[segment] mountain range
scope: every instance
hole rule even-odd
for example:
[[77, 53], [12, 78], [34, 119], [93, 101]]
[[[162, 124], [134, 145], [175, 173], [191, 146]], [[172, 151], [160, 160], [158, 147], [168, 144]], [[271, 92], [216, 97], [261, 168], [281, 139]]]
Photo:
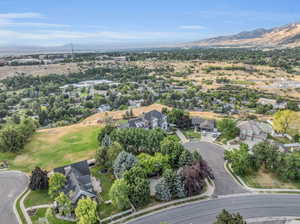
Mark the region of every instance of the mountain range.
[[234, 35], [222, 36], [206, 39], [201, 40], [185, 44], [184, 46], [191, 47], [195, 46], [202, 47], [237, 47], [272, 48], [296, 47], [300, 46], [300, 22], [298, 23], [294, 23], [274, 28], [268, 29], [261, 28], [250, 31], [245, 31]]

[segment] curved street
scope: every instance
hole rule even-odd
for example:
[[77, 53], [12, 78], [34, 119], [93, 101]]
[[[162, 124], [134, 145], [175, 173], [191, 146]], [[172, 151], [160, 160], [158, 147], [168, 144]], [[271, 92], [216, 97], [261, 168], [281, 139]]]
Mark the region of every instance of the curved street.
[[0, 223], [3, 224], [18, 224], [17, 218], [16, 217], [14, 213], [13, 207], [15, 199], [26, 189], [28, 183], [28, 179], [26, 175], [21, 172], [15, 171], [0, 171], [0, 199], [1, 197], [0, 204]]
[[289, 194], [283, 195], [265, 194], [263, 195], [254, 195], [225, 197], [217, 199], [202, 201], [170, 209], [145, 216], [129, 222], [131, 224], [159, 224], [162, 222], [166, 222], [169, 224], [212, 224], [216, 219], [216, 217], [224, 208], [231, 212], [238, 212], [245, 218], [278, 217], [288, 216], [293, 217], [300, 217], [300, 195], [293, 195]]
[[191, 151], [197, 150], [203, 158], [212, 169], [215, 177], [215, 184], [216, 186], [214, 194], [217, 195], [224, 195], [244, 193], [249, 192], [238, 184], [224, 168], [224, 150], [222, 147], [212, 143], [199, 141], [198, 140], [194, 140], [187, 143], [183, 144], [185, 148]]

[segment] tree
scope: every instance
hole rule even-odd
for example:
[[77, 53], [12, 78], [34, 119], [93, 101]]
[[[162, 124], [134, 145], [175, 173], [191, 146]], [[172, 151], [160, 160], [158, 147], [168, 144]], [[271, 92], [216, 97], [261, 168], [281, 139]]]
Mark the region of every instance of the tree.
[[224, 208], [223, 210], [217, 217], [217, 221], [213, 223], [216, 224], [246, 224], [246, 223], [243, 219], [243, 218], [239, 213], [235, 214], [231, 214], [227, 211]]
[[37, 190], [48, 189], [49, 183], [48, 176], [48, 172], [46, 170], [42, 170], [40, 167], [36, 167], [32, 172], [30, 179], [29, 188], [32, 190]]
[[5, 126], [0, 132], [0, 150], [3, 152], [11, 152], [15, 153], [20, 151], [24, 146], [25, 144], [25, 140], [23, 136], [22, 135], [21, 131], [18, 127], [9, 125], [10, 126]]
[[232, 168], [235, 174], [236, 173], [238, 175], [244, 176], [248, 174], [253, 170], [256, 170], [256, 164], [253, 156], [249, 153], [249, 149], [248, 145], [244, 144], [241, 144], [239, 149], [235, 149], [230, 151], [225, 151], [225, 154], [224, 158], [230, 163]]
[[188, 165], [192, 165], [193, 161], [194, 161], [192, 153], [187, 150], [183, 150], [179, 158], [179, 166], [182, 167]]
[[183, 176], [183, 182], [185, 187], [185, 191], [189, 197], [200, 193], [203, 191], [205, 184], [205, 178], [209, 177], [213, 179], [213, 176], [210, 169], [207, 165], [205, 161], [201, 160], [194, 163], [193, 165], [184, 167], [181, 172], [182, 178]]
[[111, 188], [110, 187], [109, 195], [110, 199], [111, 199], [114, 206], [122, 210], [130, 207], [130, 203], [128, 195], [129, 191], [128, 186], [125, 180], [123, 179], [119, 179], [115, 180]]
[[136, 177], [133, 185], [129, 185], [129, 197], [130, 201], [134, 204], [135, 207], [140, 207], [145, 205], [149, 202], [150, 198], [150, 189], [149, 185], [150, 183], [148, 179], [140, 178], [138, 177], [137, 179]]
[[107, 146], [101, 146], [96, 152], [96, 163], [97, 165], [108, 169], [112, 168], [113, 164], [113, 162], [117, 157], [122, 150], [123, 149], [121, 145], [119, 143], [115, 142], [113, 142], [113, 143]]
[[255, 145], [252, 150], [253, 151], [253, 155], [255, 159], [257, 167], [259, 167], [263, 166], [267, 169], [273, 171], [275, 171], [277, 168], [279, 164], [277, 160], [278, 160], [280, 152], [279, 151], [278, 147], [274, 145], [267, 142], [262, 142]]
[[110, 135], [112, 140], [121, 144], [125, 151], [135, 154], [138, 154], [142, 152], [148, 153], [153, 155], [154, 153], [159, 151], [159, 146], [161, 141], [165, 138], [166, 134], [162, 129], [152, 129], [150, 130], [138, 128], [127, 128], [125, 129], [115, 129]]
[[295, 122], [299, 123], [299, 117], [298, 113], [295, 112], [290, 110], [283, 110], [275, 113], [273, 117], [273, 126], [276, 131], [280, 133], [287, 133], [292, 127], [292, 125], [295, 125]]
[[166, 169], [163, 174], [163, 176], [160, 181], [155, 187], [156, 191], [156, 197], [160, 200], [162, 200], [167, 201], [172, 199], [173, 198], [182, 198], [186, 196], [186, 194], [182, 176], [177, 174], [173, 171], [170, 169]]
[[158, 183], [157, 185], [156, 183], [155, 190], [155, 196], [158, 200], [165, 201], [170, 201], [172, 198], [171, 190], [168, 184], [164, 178], [161, 178], [159, 182]]
[[63, 174], [59, 173], [55, 173], [51, 175], [49, 179], [49, 188], [48, 192], [51, 197], [54, 198], [58, 195], [60, 191], [64, 186], [66, 182], [66, 178]]
[[36, 128], [36, 126], [35, 122], [31, 119], [26, 118], [22, 120], [20, 124], [12, 125], [5, 125], [5, 127], [4, 128], [0, 130], [0, 151], [7, 152], [14, 152], [14, 153], [18, 152], [23, 149], [23, 148], [25, 144], [30, 138], [33, 134]]
[[57, 204], [59, 212], [60, 215], [64, 216], [69, 215], [72, 211], [72, 203], [70, 199], [62, 192], [54, 199]]
[[94, 224], [98, 223], [99, 219], [97, 213], [97, 203], [90, 198], [88, 196], [87, 198], [83, 198], [78, 201], [77, 206], [75, 210], [75, 213], [78, 220], [77, 223], [80, 224]]
[[189, 114], [184, 111], [180, 109], [173, 108], [172, 110], [168, 112], [168, 118], [167, 118], [169, 123], [174, 124], [179, 128], [189, 128], [191, 125], [191, 120], [189, 116]]
[[128, 186], [129, 194], [129, 198], [131, 202], [134, 206], [139, 207], [144, 205], [147, 204], [150, 199], [150, 189], [149, 184], [150, 184], [145, 171], [144, 170], [144, 169], [139, 166], [134, 166], [134, 167], [124, 173], [124, 179], [126, 182]]
[[170, 168], [169, 161], [169, 159], [167, 155], [163, 155], [160, 153], [155, 153], [154, 157], [150, 155], [145, 153], [141, 153], [138, 157], [138, 165], [144, 169], [148, 176], [153, 176], [160, 173], [164, 170]]
[[217, 126], [219, 130], [221, 133], [221, 137], [227, 140], [227, 141], [232, 139], [239, 135], [239, 130], [236, 126], [236, 121], [233, 121], [235, 120], [225, 118], [218, 122], [217, 121]]
[[160, 148], [161, 153], [169, 156], [169, 162], [173, 169], [174, 168], [179, 168], [179, 159], [182, 153], [185, 149], [179, 142], [176, 137], [171, 136], [167, 136], [161, 143]]
[[281, 153], [281, 159], [277, 161], [279, 162], [278, 167], [277, 174], [278, 172], [279, 176], [285, 180], [289, 180], [294, 181], [300, 180], [300, 171], [299, 173], [300, 167], [300, 155], [296, 152], [294, 152], [290, 154], [285, 154]]
[[100, 130], [98, 135], [98, 139], [99, 145], [102, 145], [102, 142], [105, 136], [109, 136], [111, 133], [115, 128], [115, 126], [110, 124], [109, 124], [107, 125], [106, 125], [102, 128]]
[[287, 104], [287, 109], [290, 110], [295, 111], [299, 111], [299, 107], [297, 102], [293, 101], [288, 101]]
[[133, 167], [138, 161], [134, 155], [130, 153], [123, 151], [119, 153], [119, 154], [115, 160], [113, 164], [113, 168], [115, 176], [119, 178], [121, 178], [123, 175], [123, 173]]

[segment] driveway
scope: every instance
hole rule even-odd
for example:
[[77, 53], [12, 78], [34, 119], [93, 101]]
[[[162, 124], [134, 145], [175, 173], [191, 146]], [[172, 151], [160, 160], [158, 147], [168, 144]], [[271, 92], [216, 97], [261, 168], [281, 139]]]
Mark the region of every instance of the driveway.
[[15, 199], [24, 191], [28, 184], [28, 179], [26, 175], [21, 172], [15, 171], [0, 171], [0, 223], [3, 224], [18, 224], [17, 218], [16, 217], [14, 213], [13, 206]]
[[283, 195], [278, 195], [270, 194], [268, 195], [259, 195], [237, 196], [225, 197], [217, 199], [202, 201], [191, 204], [185, 205], [148, 215], [129, 222], [131, 224], [158, 224], [162, 222], [165, 222], [169, 224], [211, 224], [216, 220], [216, 216], [224, 209], [235, 213], [239, 212], [246, 219], [252, 218], [273, 217], [300, 217], [300, 195], [293, 195], [289, 194]]
[[212, 169], [215, 176], [215, 184], [216, 186], [214, 194], [217, 195], [226, 195], [233, 194], [246, 193], [247, 191], [237, 183], [235, 181], [228, 172], [224, 169], [224, 149], [217, 145], [212, 143], [194, 140], [187, 143], [183, 144], [185, 148], [191, 151], [197, 150]]

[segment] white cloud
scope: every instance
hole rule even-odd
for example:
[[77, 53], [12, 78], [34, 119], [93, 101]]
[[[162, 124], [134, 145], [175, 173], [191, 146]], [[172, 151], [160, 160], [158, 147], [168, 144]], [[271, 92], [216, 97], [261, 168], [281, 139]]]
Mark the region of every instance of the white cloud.
[[0, 19], [19, 19], [36, 18], [44, 18], [44, 15], [43, 17], [40, 13], [36, 13], [31, 12], [27, 13], [0, 13]]
[[[97, 42], [125, 42], [136, 41], [134, 42], [143, 41], [165, 41], [181, 39], [193, 39], [200, 35], [195, 32], [185, 32], [181, 31], [176, 32], [144, 31], [114, 31], [107, 27], [99, 25], [85, 25], [85, 28], [93, 28], [93, 31], [82, 31], [79, 26], [74, 26], [63, 24], [59, 24], [35, 21], [37, 19], [45, 18], [41, 13], [0, 13], [0, 43], [6, 42], [10, 44], [33, 44], [54, 45], [58, 43], [63, 43], [78, 42], [82, 43]], [[181, 26], [180, 29], [188, 29], [192, 30], [203, 29], [202, 26], [195, 25], [189, 26]]]
[[205, 29], [205, 27], [200, 25], [181, 25], [183, 26], [179, 26], [179, 29], [194, 30], [198, 30]]
[[1, 20], [0, 18], [0, 27], [32, 27], [47, 28], [51, 27], [56, 28], [64, 28], [71, 27], [70, 25], [62, 24], [55, 24], [47, 23], [29, 22], [15, 22], [7, 20]]

